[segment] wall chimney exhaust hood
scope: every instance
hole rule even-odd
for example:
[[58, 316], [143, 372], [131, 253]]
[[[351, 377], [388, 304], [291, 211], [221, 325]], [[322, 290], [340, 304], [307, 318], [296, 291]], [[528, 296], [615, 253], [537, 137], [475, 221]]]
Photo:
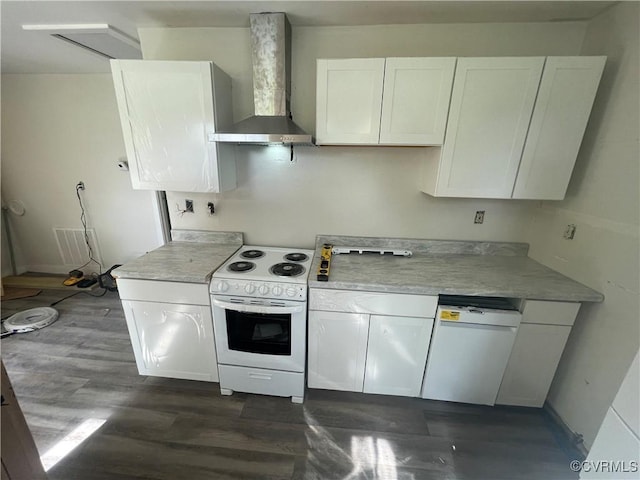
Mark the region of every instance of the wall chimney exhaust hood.
[[211, 139], [219, 142], [249, 144], [260, 144], [313, 145], [313, 138], [292, 121], [290, 110], [291, 32], [291, 27], [285, 13], [258, 13], [250, 15], [250, 28], [252, 52], [254, 104], [255, 115], [211, 135]]

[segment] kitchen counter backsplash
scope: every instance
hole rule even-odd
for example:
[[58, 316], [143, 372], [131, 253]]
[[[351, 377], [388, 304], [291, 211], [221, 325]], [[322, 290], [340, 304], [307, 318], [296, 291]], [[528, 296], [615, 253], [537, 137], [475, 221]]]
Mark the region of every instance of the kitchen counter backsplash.
[[243, 233], [239, 232], [221, 232], [197, 230], [171, 230], [172, 241], [196, 242], [203, 243], [229, 244], [243, 243]]
[[452, 240], [437, 240], [394, 238], [347, 236], [332, 235], [317, 235], [316, 240], [316, 249], [326, 242], [335, 246], [356, 247], [390, 248], [408, 250], [415, 254], [441, 255], [448, 254], [491, 255], [510, 256], [527, 256], [530, 245], [526, 243], [506, 242], [456, 241]]

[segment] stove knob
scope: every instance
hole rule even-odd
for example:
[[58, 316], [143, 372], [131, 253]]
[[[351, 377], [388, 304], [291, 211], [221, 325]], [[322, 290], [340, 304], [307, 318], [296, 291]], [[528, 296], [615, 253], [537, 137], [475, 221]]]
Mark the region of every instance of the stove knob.
[[256, 289], [255, 285], [251, 284], [247, 284], [245, 287], [245, 292], [248, 294], [252, 294], [255, 290]]
[[225, 281], [223, 280], [219, 282], [218, 281], [217, 287], [218, 291], [222, 292], [226, 292], [229, 288], [229, 284]]
[[274, 296], [278, 296], [282, 295], [283, 291], [283, 287], [277, 285], [273, 287], [272, 292]]
[[290, 297], [295, 297], [297, 294], [297, 289], [296, 289], [293, 287], [289, 287], [288, 289], [287, 287], [286, 294]]
[[266, 295], [269, 291], [269, 289], [267, 285], [265, 283], [258, 288], [258, 292], [262, 295]]

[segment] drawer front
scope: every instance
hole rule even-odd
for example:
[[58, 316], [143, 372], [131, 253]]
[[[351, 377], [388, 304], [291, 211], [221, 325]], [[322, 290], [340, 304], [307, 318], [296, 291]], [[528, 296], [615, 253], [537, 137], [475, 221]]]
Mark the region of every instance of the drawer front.
[[224, 365], [219, 365], [220, 384], [222, 388], [249, 393], [253, 393], [287, 397], [290, 396], [303, 397], [304, 393], [304, 373], [289, 372], [255, 368]]
[[386, 315], [434, 318], [438, 301], [438, 296], [417, 295], [341, 290], [317, 289], [310, 289], [309, 309], [317, 310]]
[[121, 300], [131, 300], [155, 302], [185, 304], [209, 306], [210, 302], [208, 290], [208, 284], [198, 284], [149, 280], [127, 279], [118, 279], [117, 282], [118, 289]]
[[573, 325], [581, 304], [579, 303], [545, 301], [525, 300], [522, 316], [522, 323], [544, 324], [555, 325], [562, 325], [571, 326]]

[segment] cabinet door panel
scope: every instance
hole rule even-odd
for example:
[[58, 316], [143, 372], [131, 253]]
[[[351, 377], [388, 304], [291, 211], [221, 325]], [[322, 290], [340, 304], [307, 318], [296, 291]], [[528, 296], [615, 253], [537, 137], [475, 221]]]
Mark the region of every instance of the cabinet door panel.
[[[133, 188], [174, 191], [216, 192], [221, 190], [218, 167], [217, 144], [208, 141], [208, 136], [215, 132], [212, 68], [211, 62], [191, 62], [114, 60], [111, 65]], [[230, 83], [225, 73], [217, 69], [219, 89], [226, 85], [230, 92]], [[225, 107], [220, 114], [221, 119], [228, 120], [229, 113]], [[235, 159], [224, 159], [234, 165]]]
[[309, 311], [308, 354], [308, 388], [318, 388], [362, 392], [364, 376], [369, 323], [368, 314], [358, 314], [316, 311]]
[[454, 57], [444, 57], [440, 58], [386, 58], [380, 136], [380, 143], [391, 145], [441, 145], [443, 142], [456, 61]]
[[437, 184], [436, 195], [445, 196], [491, 198], [511, 198], [544, 62], [544, 57], [506, 58], [459, 58], [457, 64], [450, 109]]
[[385, 59], [339, 59], [335, 60], [319, 59], [317, 63], [316, 140], [318, 144], [377, 144], [379, 139], [381, 107]]
[[218, 381], [217, 363], [213, 333], [213, 326], [210, 307], [200, 306], [157, 303], [153, 302], [122, 301], [138, 367], [140, 374], [147, 375], [208, 381]]
[[513, 198], [560, 200], [564, 198], [586, 127], [607, 57], [547, 57], [538, 95], [513, 194]]
[[433, 325], [433, 319], [421, 318], [372, 315], [370, 319], [369, 337], [364, 384], [364, 393], [371, 393], [419, 397]]
[[495, 404], [541, 407], [544, 403], [571, 329], [569, 326], [530, 324], [521, 323], [511, 353]]

